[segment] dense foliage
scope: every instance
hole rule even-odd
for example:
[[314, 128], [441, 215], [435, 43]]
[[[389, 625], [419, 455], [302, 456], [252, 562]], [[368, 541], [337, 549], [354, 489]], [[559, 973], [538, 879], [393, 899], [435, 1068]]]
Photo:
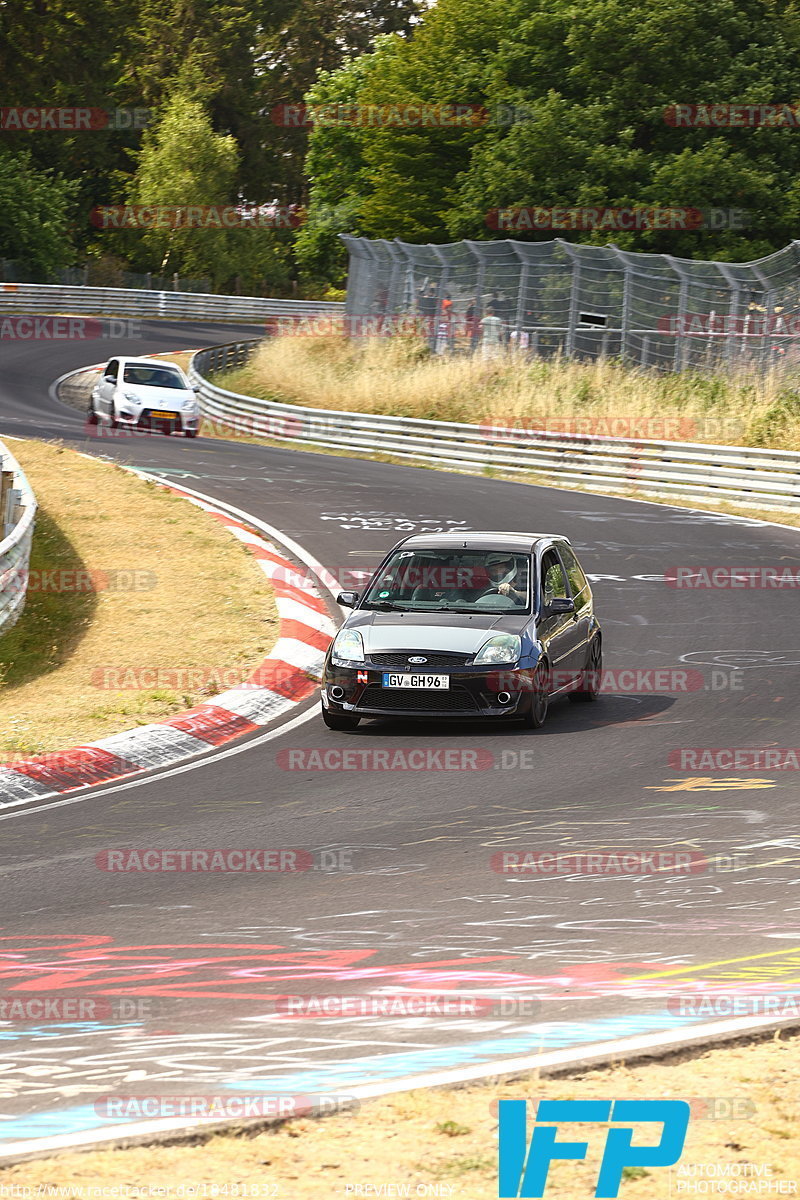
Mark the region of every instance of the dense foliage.
[[[307, 289], [342, 282], [345, 262], [339, 231], [421, 242], [509, 236], [486, 218], [495, 209], [669, 206], [745, 210], [745, 227], [710, 230], [515, 230], [510, 235], [545, 239], [557, 236], [696, 257], [752, 260], [793, 240], [800, 208], [800, 119], [751, 127], [677, 126], [664, 119], [667, 106], [679, 104], [795, 104], [800, 96], [800, 16], [790, 0], [601, 0], [589, 7], [566, 0], [378, 0], [180, 0], [119, 0], [114, 6], [87, 0], [0, 0], [0, 64], [5, 106], [75, 106], [103, 110], [148, 110], [144, 130], [123, 115], [90, 130], [20, 130], [4, 121], [0, 151], [0, 258], [25, 259], [44, 272], [69, 262], [105, 259], [135, 270], [209, 276], [215, 286], [287, 291], [300, 280]], [[305, 206], [309, 217], [298, 233], [288, 229], [176, 231], [98, 231], [88, 217], [94, 207], [125, 203]], [[483, 115], [470, 123], [405, 126], [379, 121], [286, 119], [305, 102], [311, 109], [338, 104], [337, 112], [415, 105], [469, 105]]]

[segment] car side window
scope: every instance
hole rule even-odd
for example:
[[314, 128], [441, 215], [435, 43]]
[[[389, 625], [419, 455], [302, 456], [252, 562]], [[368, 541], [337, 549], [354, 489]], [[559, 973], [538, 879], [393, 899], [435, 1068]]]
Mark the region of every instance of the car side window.
[[562, 566], [553, 550], [547, 550], [543, 556], [541, 562], [541, 592], [544, 605], [549, 604], [554, 598], [567, 598], [566, 582]]
[[588, 582], [573, 551], [567, 543], [559, 543], [558, 547], [561, 558], [564, 564], [572, 595], [575, 601], [576, 611], [581, 611], [590, 604], [591, 592]]
[[104, 370], [103, 374], [104, 378], [108, 376], [113, 376], [115, 382], [117, 379], [119, 368], [119, 364], [118, 360], [111, 360]]

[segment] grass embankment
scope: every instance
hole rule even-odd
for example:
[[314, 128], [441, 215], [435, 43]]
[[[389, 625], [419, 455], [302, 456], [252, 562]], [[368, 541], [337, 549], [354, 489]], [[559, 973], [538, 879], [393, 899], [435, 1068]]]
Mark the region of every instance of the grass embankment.
[[[245, 1195], [275, 1196], [287, 1200], [319, 1200], [370, 1195], [451, 1196], [459, 1200], [489, 1200], [497, 1195], [497, 1120], [495, 1102], [499, 1099], [681, 1099], [695, 1101], [681, 1162], [673, 1168], [628, 1168], [620, 1192], [621, 1200], [663, 1200], [683, 1194], [731, 1194], [730, 1185], [740, 1184], [739, 1194], [800, 1194], [800, 1140], [796, 1135], [800, 1084], [800, 1035], [753, 1044], [681, 1053], [657, 1062], [582, 1071], [565, 1078], [540, 1080], [533, 1076], [511, 1083], [474, 1084], [464, 1088], [413, 1092], [367, 1103], [360, 1113], [344, 1114], [316, 1122], [304, 1118], [256, 1135], [216, 1135], [204, 1143], [71, 1154], [0, 1170], [0, 1190], [12, 1195], [14, 1185], [71, 1187], [70, 1194], [80, 1200], [82, 1188], [127, 1184], [120, 1196], [157, 1195], [166, 1200], [188, 1195]], [[589, 1140], [586, 1162], [555, 1162], [551, 1168], [545, 1195], [550, 1200], [573, 1200], [594, 1195], [604, 1130], [576, 1124], [561, 1127], [558, 1140]], [[636, 1126], [635, 1143], [651, 1144], [660, 1133], [660, 1126]], [[693, 1164], [703, 1164], [703, 1174], [687, 1175]], [[721, 1174], [725, 1167], [736, 1164], [740, 1174]]]
[[[231, 668], [242, 678], [259, 663], [277, 637], [277, 613], [271, 588], [252, 555], [211, 517], [188, 502], [109, 463], [89, 459], [50, 443], [17, 440], [11, 443], [39, 502], [26, 610], [17, 625], [0, 638], [0, 760], [66, 748], [169, 715], [205, 699], [228, 686], [229, 675], [219, 685], [212, 672]], [[114, 679], [130, 683], [141, 670], [157, 669], [160, 675], [139, 677], [137, 687], [114, 688]], [[104, 668], [128, 674], [110, 675]]]
[[507, 354], [497, 358], [432, 356], [425, 344], [408, 338], [351, 340], [343, 337], [282, 336], [268, 340], [245, 368], [224, 375], [224, 386], [234, 391], [313, 407], [505, 426], [551, 429], [574, 433], [746, 445], [800, 450], [800, 380], [781, 370], [725, 374], [664, 373], [627, 367], [611, 360], [583, 363], [562, 358], [530, 360]]

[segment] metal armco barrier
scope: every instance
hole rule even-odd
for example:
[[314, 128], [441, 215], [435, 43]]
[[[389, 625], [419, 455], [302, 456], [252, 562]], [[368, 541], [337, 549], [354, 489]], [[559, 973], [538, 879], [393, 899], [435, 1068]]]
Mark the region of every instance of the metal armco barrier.
[[8, 283], [0, 285], [0, 313], [24, 313], [28, 312], [84, 314], [95, 316], [118, 316], [146, 319], [191, 319], [215, 321], [259, 321], [265, 318], [286, 315], [308, 315], [344, 311], [344, 305], [336, 302], [284, 300], [258, 297], [94, 287]]
[[13, 456], [4, 444], [0, 442], [0, 462], [2, 470], [2, 486], [0, 490], [0, 635], [12, 626], [21, 614], [25, 604], [30, 554], [37, 505], [34, 494], [24, 474]]
[[471, 471], [533, 472], [550, 482], [606, 492], [637, 492], [690, 499], [713, 499], [765, 508], [800, 509], [800, 452], [651, 440], [631, 441], [617, 438], [524, 431], [518, 429], [310, 408], [239, 395], [213, 384], [205, 374], [244, 364], [257, 343], [250, 341], [205, 349], [194, 355], [190, 371], [192, 382], [200, 385], [203, 415], [244, 435], [264, 436], [277, 440], [445, 464]]

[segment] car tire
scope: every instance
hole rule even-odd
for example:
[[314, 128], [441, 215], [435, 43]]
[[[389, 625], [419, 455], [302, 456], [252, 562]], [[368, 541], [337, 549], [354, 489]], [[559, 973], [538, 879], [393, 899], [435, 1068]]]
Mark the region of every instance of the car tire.
[[321, 711], [324, 724], [330, 729], [341, 732], [354, 730], [360, 724], [360, 718], [346, 713], [341, 714], [328, 711], [323, 707]]
[[572, 703], [587, 703], [597, 701], [600, 693], [600, 683], [602, 672], [602, 645], [600, 637], [596, 636], [591, 642], [587, 656], [587, 664], [585, 670], [585, 677], [582, 685], [579, 689], [569, 692], [568, 697]]
[[549, 668], [545, 662], [540, 662], [535, 669], [532, 678], [532, 691], [530, 704], [525, 716], [525, 722], [528, 727], [534, 729], [542, 728], [546, 720], [549, 704], [549, 695], [548, 686]]
[[115, 413], [115, 409], [112, 402], [110, 409], [109, 418], [109, 425], [110, 429], [115, 430], [119, 428], [120, 424], [117, 418]]
[[94, 406], [94, 397], [91, 396], [87, 416], [87, 425], [92, 426], [97, 426], [99, 423], [99, 417]]
[[195, 438], [199, 435], [197, 430], [186, 430], [184, 435], [188, 438]]

